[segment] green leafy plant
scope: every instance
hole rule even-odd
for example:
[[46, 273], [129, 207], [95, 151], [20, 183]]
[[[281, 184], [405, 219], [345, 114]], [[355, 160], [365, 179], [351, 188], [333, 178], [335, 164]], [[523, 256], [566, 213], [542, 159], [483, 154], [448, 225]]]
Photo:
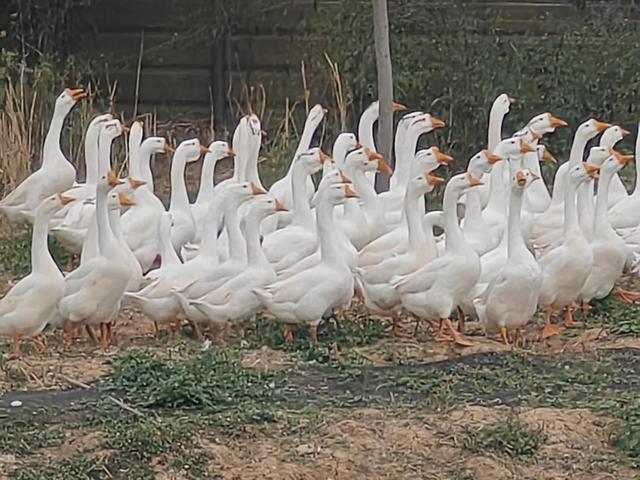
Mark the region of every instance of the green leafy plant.
[[464, 447], [470, 450], [481, 453], [493, 452], [494, 453], [507, 455], [511, 457], [529, 457], [534, 455], [546, 440], [546, 437], [541, 431], [532, 429], [514, 417], [510, 416], [506, 420], [486, 425], [474, 430], [468, 431], [464, 440]]

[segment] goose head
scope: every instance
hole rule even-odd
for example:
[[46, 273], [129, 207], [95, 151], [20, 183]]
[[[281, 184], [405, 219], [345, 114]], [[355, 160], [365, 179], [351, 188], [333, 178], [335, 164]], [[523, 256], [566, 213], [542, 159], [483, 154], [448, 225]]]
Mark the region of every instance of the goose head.
[[504, 158], [501, 154], [494, 153], [487, 149], [484, 149], [476, 154], [468, 161], [467, 172], [477, 179], [481, 178], [483, 174], [489, 172], [495, 163], [496, 163]]
[[548, 164], [557, 164], [557, 159], [553, 156], [545, 145], [540, 144], [535, 147], [538, 157], [538, 161]]
[[441, 165], [448, 165], [453, 159], [452, 157], [441, 152], [437, 146], [433, 146], [427, 149], [421, 149], [415, 154], [414, 161], [414, 168], [423, 171], [431, 172]]
[[148, 154], [146, 155], [163, 153], [168, 154], [174, 152], [174, 150], [166, 139], [162, 137], [147, 137], [142, 143], [140, 149], [141, 153]]
[[[370, 105], [365, 111], [363, 115], [371, 116], [377, 119], [379, 116], [379, 101], [373, 101]], [[399, 103], [393, 102], [392, 105], [392, 110], [395, 112], [403, 112], [407, 110], [407, 107], [404, 105]]]
[[581, 124], [576, 131], [576, 136], [586, 141], [592, 138], [608, 129], [611, 125], [607, 123], [602, 122], [595, 119], [589, 119]]
[[334, 143], [333, 150], [335, 153], [335, 150], [343, 148], [345, 152], [349, 152], [361, 147], [361, 146], [355, 134], [348, 132], [344, 132], [339, 134]]
[[260, 221], [278, 212], [284, 212], [288, 211], [284, 204], [274, 197], [268, 194], [266, 195], [262, 195], [253, 199], [249, 207], [247, 215], [253, 217], [259, 221]]
[[316, 103], [310, 110], [306, 119], [305, 126], [309, 125], [309, 128], [312, 128], [315, 132], [315, 130], [320, 124], [328, 112], [328, 110], [321, 105]]
[[343, 183], [331, 185], [324, 189], [319, 199], [320, 204], [324, 202], [332, 206], [339, 205], [351, 198], [358, 198], [357, 193], [353, 189], [351, 184]]
[[609, 149], [610, 154], [606, 160], [603, 163], [600, 168], [600, 173], [614, 173], [620, 170], [625, 167], [628, 163], [632, 161], [634, 157], [633, 155], [625, 155], [620, 153], [613, 149]]
[[586, 161], [589, 164], [597, 166], [601, 166], [608, 157], [612, 155], [611, 153], [611, 149], [607, 147], [603, 146], [594, 146], [589, 150], [589, 154]]
[[36, 214], [42, 214], [48, 217], [53, 215], [60, 210], [66, 205], [76, 200], [76, 199], [70, 196], [62, 194], [55, 194], [44, 199], [40, 204], [37, 209]]
[[100, 114], [93, 118], [88, 127], [88, 130], [94, 128], [99, 127], [104, 123], [113, 120], [113, 116], [111, 114], [107, 113], [105, 114]]
[[105, 193], [120, 185], [123, 185], [125, 182], [119, 179], [114, 171], [110, 170], [105, 174], [101, 175], [97, 183], [96, 188], [97, 193]]
[[525, 128], [535, 139], [539, 139], [545, 134], [554, 132], [558, 128], [566, 127], [569, 124], [565, 121], [556, 117], [552, 114], [548, 112], [545, 112], [534, 117], [528, 122]]
[[410, 179], [408, 184], [407, 191], [411, 194], [415, 196], [420, 196], [431, 192], [438, 185], [445, 183], [445, 179], [430, 174], [430, 171], [426, 171], [421, 174]]
[[392, 172], [392, 168], [388, 165], [383, 156], [365, 147], [354, 151], [348, 154], [344, 163], [357, 170], [365, 172], [382, 172], [390, 175]]
[[567, 180], [572, 186], [576, 187], [584, 183], [592, 180], [598, 178], [599, 172], [599, 167], [586, 162], [580, 162], [580, 163], [571, 167], [568, 172]]
[[[445, 122], [437, 118], [432, 116], [428, 113], [421, 113], [421, 114], [412, 118], [408, 126], [408, 130], [415, 133], [419, 135], [424, 133], [428, 133], [438, 128], [442, 128], [446, 126]], [[404, 117], [408, 116], [414, 114], [409, 114]]]
[[521, 169], [516, 171], [512, 179], [512, 186], [515, 188], [525, 189], [529, 185], [535, 181], [540, 179], [540, 177], [528, 169]]
[[332, 162], [331, 158], [323, 152], [320, 148], [314, 147], [305, 152], [298, 154], [294, 160], [294, 167], [297, 169], [301, 169], [306, 173], [310, 175], [315, 173], [321, 170], [326, 162]]
[[535, 147], [528, 143], [524, 137], [513, 137], [502, 140], [496, 147], [493, 153], [505, 159], [515, 158], [519, 158], [524, 154], [530, 152], [536, 152]]
[[178, 146], [175, 152], [175, 156], [184, 156], [184, 158], [187, 163], [194, 162], [200, 159], [203, 154], [209, 153], [209, 149], [205, 146], [201, 145], [198, 139], [189, 139], [181, 142]]
[[253, 137], [261, 137], [262, 134], [261, 123], [257, 115], [252, 113], [247, 118], [247, 125], [249, 133]]
[[632, 133], [627, 130], [617, 125], [613, 125], [605, 130], [600, 140], [600, 145], [607, 147], [612, 148], [621, 140], [626, 136], [630, 135]]
[[101, 124], [102, 126], [100, 137], [101, 140], [105, 140], [105, 142], [112, 142], [116, 138], [128, 131], [128, 128], [123, 125], [118, 119], [114, 119], [105, 122]]
[[235, 183], [225, 186], [220, 192], [225, 198], [230, 200], [232, 205], [238, 206], [248, 200], [249, 200], [268, 193], [261, 187], [251, 182], [242, 182], [240, 183]]
[[483, 182], [477, 179], [475, 176], [468, 172], [463, 172], [452, 177], [447, 184], [446, 190], [455, 192], [457, 198], [468, 191], [472, 188], [478, 186], [483, 185]]
[[501, 115], [506, 115], [509, 111], [512, 104], [515, 103], [515, 98], [510, 96], [505, 93], [502, 93], [495, 99], [492, 106], [492, 110], [496, 109]]
[[236, 154], [234, 150], [230, 148], [229, 144], [224, 141], [215, 141], [209, 144], [208, 151], [205, 158], [212, 157], [216, 161], [226, 158], [230, 157], [234, 157]]
[[56, 98], [55, 107], [55, 111], [65, 115], [70, 111], [77, 102], [81, 100], [87, 96], [83, 89], [75, 89], [65, 88], [63, 92]]

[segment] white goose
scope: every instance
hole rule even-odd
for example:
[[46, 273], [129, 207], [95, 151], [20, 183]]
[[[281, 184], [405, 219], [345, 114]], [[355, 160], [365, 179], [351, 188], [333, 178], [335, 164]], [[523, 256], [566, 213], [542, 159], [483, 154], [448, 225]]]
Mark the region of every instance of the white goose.
[[101, 335], [101, 345], [104, 350], [110, 345], [112, 336], [111, 325], [120, 308], [120, 302], [132, 272], [127, 265], [127, 257], [109, 225], [107, 198], [109, 191], [119, 182], [114, 172], [110, 171], [107, 175], [103, 175], [98, 181], [96, 197], [96, 211], [98, 226], [99, 255], [84, 264], [69, 274], [65, 279], [65, 293], [58, 305], [58, 312], [64, 324], [67, 335], [67, 345], [71, 347], [73, 327], [81, 325], [93, 326], [100, 325]]
[[576, 193], [579, 186], [588, 180], [597, 176], [598, 167], [580, 161], [570, 167], [565, 176], [566, 186], [564, 190], [565, 199], [564, 204], [564, 238], [562, 244], [548, 251], [537, 260], [543, 271], [543, 281], [538, 302], [546, 311], [545, 324], [542, 334], [543, 339], [562, 332], [562, 327], [551, 323], [551, 319], [554, 311], [567, 307], [566, 326], [573, 326], [572, 309], [573, 302], [577, 299], [590, 272], [593, 264], [593, 255], [592, 250], [579, 225], [576, 201]]
[[170, 205], [168, 210], [172, 215], [174, 225], [171, 232], [171, 241], [176, 252], [180, 252], [183, 245], [193, 240], [196, 231], [194, 218], [191, 211], [184, 177], [185, 173], [186, 164], [198, 160], [200, 156], [209, 152], [208, 148], [201, 145], [197, 138], [181, 142], [174, 154], [171, 166], [171, 192]]
[[417, 317], [431, 321], [439, 319], [450, 331], [456, 344], [463, 346], [471, 345], [453, 326], [449, 318], [452, 311], [464, 298], [477, 282], [480, 272], [480, 263], [477, 253], [465, 239], [458, 223], [456, 204], [461, 195], [470, 188], [482, 183], [469, 173], [462, 173], [451, 178], [446, 187], [443, 202], [446, 250], [444, 254], [407, 276], [394, 277], [391, 283], [400, 295], [403, 307]]
[[258, 312], [261, 306], [259, 299], [251, 292], [255, 288], [262, 288], [276, 281], [276, 274], [260, 246], [260, 225], [263, 220], [279, 211], [286, 211], [284, 205], [269, 195], [257, 198], [250, 203], [242, 226], [246, 243], [247, 264], [240, 274], [231, 278], [217, 289], [198, 299], [189, 301], [190, 305], [197, 310], [205, 317], [207, 322], [215, 326], [216, 341], [221, 328], [228, 321], [234, 322], [245, 318]]
[[60, 147], [60, 138], [65, 118], [77, 102], [86, 96], [82, 89], [66, 89], [56, 100], [53, 116], [44, 142], [41, 167], [29, 176], [0, 202], [0, 212], [4, 213], [10, 221], [31, 221], [35, 210], [45, 198], [67, 190], [73, 186], [76, 173], [75, 169], [65, 156]]
[[317, 210], [317, 230], [320, 238], [321, 262], [312, 268], [265, 287], [252, 289], [262, 303], [276, 318], [285, 323], [284, 334], [286, 341], [293, 341], [293, 335], [290, 324], [305, 324], [310, 326], [310, 338], [312, 342], [317, 341], [317, 329], [324, 315], [335, 308], [341, 307], [349, 302], [353, 296], [354, 286], [353, 274], [346, 264], [335, 236], [335, 223], [333, 217], [333, 210], [335, 205], [356, 196], [348, 184], [331, 185], [319, 199]]
[[[46, 325], [51, 312], [63, 296], [65, 287], [63, 276], [50, 254], [47, 240], [49, 219], [59, 210], [75, 199], [62, 195], [53, 195], [43, 200], [36, 210], [31, 243], [31, 272], [12, 287], [0, 301], [0, 335], [12, 336], [12, 354], [16, 356], [20, 355], [20, 344], [23, 337], [30, 337], [40, 334]], [[37, 342], [41, 349], [45, 346]]]
[[387, 316], [391, 316], [393, 320], [392, 331], [394, 335], [400, 335], [398, 322], [399, 316], [400, 296], [390, 282], [393, 275], [407, 275], [436, 258], [437, 250], [432, 235], [429, 243], [422, 224], [422, 215], [418, 202], [426, 194], [433, 190], [434, 186], [443, 183], [443, 179], [431, 175], [427, 172], [410, 180], [405, 195], [404, 221], [406, 225], [408, 240], [408, 251], [403, 254], [387, 257], [378, 264], [358, 269], [357, 282], [360, 291], [363, 295], [365, 305], [370, 311]]
[[[622, 199], [609, 208], [608, 215], [611, 226], [617, 230], [623, 230], [635, 228], [640, 224], [640, 167], [636, 163], [635, 174], [635, 184], [633, 192], [625, 198]], [[636, 159], [640, 157], [640, 123], [638, 126], [638, 135], [636, 139], [635, 150]]]
[[541, 178], [527, 170], [518, 170], [512, 181], [507, 232], [508, 242], [507, 261], [491, 281], [481, 297], [474, 300], [475, 306], [483, 329], [488, 333], [500, 333], [505, 344], [509, 345], [509, 331], [515, 330], [517, 342], [520, 331], [531, 319], [535, 313], [537, 307], [538, 297], [542, 283], [542, 272], [536, 260], [525, 244], [520, 225], [520, 216], [525, 188]]

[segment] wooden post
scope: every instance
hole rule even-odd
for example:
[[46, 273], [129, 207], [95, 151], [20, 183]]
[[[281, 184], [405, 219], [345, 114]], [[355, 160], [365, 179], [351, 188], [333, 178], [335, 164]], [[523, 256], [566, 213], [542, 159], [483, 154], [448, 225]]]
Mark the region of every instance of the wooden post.
[[[379, 108], [378, 135], [377, 145], [379, 151], [391, 164], [392, 160], [393, 130], [393, 82], [391, 58], [389, 42], [389, 30], [387, 0], [372, 0], [374, 21], [374, 36], [376, 56]], [[378, 190], [387, 190], [389, 186], [389, 178], [378, 174], [376, 184]]]
[[220, 134], [225, 123], [226, 99], [226, 92], [227, 88], [225, 71], [226, 61], [226, 31], [214, 30], [212, 34], [211, 64], [212, 70], [211, 82], [212, 84], [211, 100], [213, 103], [213, 111], [216, 133]]

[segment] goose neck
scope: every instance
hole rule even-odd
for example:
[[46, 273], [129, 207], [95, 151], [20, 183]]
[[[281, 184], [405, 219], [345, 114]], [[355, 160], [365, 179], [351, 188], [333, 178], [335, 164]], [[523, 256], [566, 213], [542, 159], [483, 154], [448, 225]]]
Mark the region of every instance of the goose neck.
[[291, 177], [291, 182], [293, 209], [292, 220], [292, 225], [309, 226], [313, 224], [313, 217], [310, 205], [307, 199], [306, 184], [307, 178], [309, 175], [302, 164], [296, 163], [293, 169], [293, 173]]
[[213, 196], [214, 190], [214, 176], [217, 160], [213, 154], [209, 153], [204, 158], [200, 178], [200, 182], [196, 200], [196, 204], [210, 201]]
[[418, 205], [421, 195], [415, 192], [408, 191], [405, 195], [405, 206], [403, 215], [406, 219], [407, 229], [408, 233], [409, 247], [412, 252], [417, 255], [420, 251], [424, 249], [427, 242], [425, 231], [422, 224], [422, 214]]
[[524, 189], [512, 187], [509, 203], [507, 234], [508, 240], [507, 253], [509, 259], [524, 255], [529, 252], [528, 251], [523, 239], [521, 228], [521, 210], [523, 201]]
[[261, 217], [255, 214], [249, 215], [244, 219], [242, 227], [246, 243], [247, 264], [254, 267], [269, 267], [270, 264], [260, 244], [260, 229]]
[[171, 166], [171, 185], [170, 206], [173, 210], [175, 208], [188, 209], [189, 201], [184, 176], [186, 164], [186, 155], [182, 152], [177, 151], [175, 152]]
[[240, 205], [236, 202], [230, 202], [225, 205], [224, 214], [224, 221], [225, 229], [227, 233], [229, 254], [229, 258], [234, 260], [241, 261], [246, 260], [246, 248], [245, 241], [239, 226], [238, 209]]
[[582, 233], [578, 221], [578, 217], [576, 199], [576, 191], [577, 187], [567, 175], [564, 196], [564, 236], [566, 241], [571, 236]]
[[111, 259], [115, 260], [118, 250], [117, 240], [110, 226], [107, 199], [108, 192], [102, 191], [99, 189], [96, 196], [96, 212], [97, 232], [99, 253]]
[[106, 175], [109, 170], [111, 170], [111, 145], [113, 140], [114, 139], [106, 135], [101, 135], [99, 140], [98, 147], [98, 175], [101, 176]]
[[462, 232], [460, 228], [457, 215], [456, 206], [459, 195], [459, 190], [455, 188], [450, 188], [449, 184], [445, 191], [443, 203], [444, 224], [445, 236], [445, 248], [447, 253], [459, 253], [464, 250], [466, 243]]
[[95, 185], [97, 182], [99, 177], [98, 168], [98, 138], [100, 129], [94, 126], [88, 129], [85, 141], [85, 170], [86, 174], [85, 183]]
[[67, 113], [57, 107], [54, 111], [48, 131], [44, 141], [42, 167], [53, 165], [55, 161], [62, 157], [64, 158], [60, 145], [60, 140], [65, 117]]
[[376, 148], [373, 133], [373, 124], [377, 121], [378, 117], [372, 109], [368, 109], [361, 115], [358, 127], [358, 138], [361, 144], [366, 147], [375, 152], [377, 151]]
[[151, 149], [143, 147], [140, 148], [137, 158], [132, 157], [132, 161], [131, 165], [135, 174], [131, 173], [132, 178], [138, 178], [146, 183], [141, 188], [145, 188], [154, 193], [154, 180], [150, 165], [151, 157], [153, 153]]
[[31, 261], [32, 273], [40, 272], [50, 270], [59, 270], [49, 251], [48, 246], [48, 238], [49, 216], [42, 212], [37, 212], [35, 216], [32, 235], [31, 254]]
[[335, 238], [335, 227], [333, 215], [334, 205], [322, 200], [317, 207], [317, 228], [320, 242], [321, 262], [329, 264], [342, 264], [343, 260], [341, 257], [338, 245]]
[[608, 199], [611, 182], [615, 172], [610, 172], [604, 169], [599, 179], [598, 190], [596, 200], [595, 212], [593, 220], [592, 231], [593, 238], [599, 235], [613, 232], [612, 228], [609, 221], [607, 212], [608, 210]]

